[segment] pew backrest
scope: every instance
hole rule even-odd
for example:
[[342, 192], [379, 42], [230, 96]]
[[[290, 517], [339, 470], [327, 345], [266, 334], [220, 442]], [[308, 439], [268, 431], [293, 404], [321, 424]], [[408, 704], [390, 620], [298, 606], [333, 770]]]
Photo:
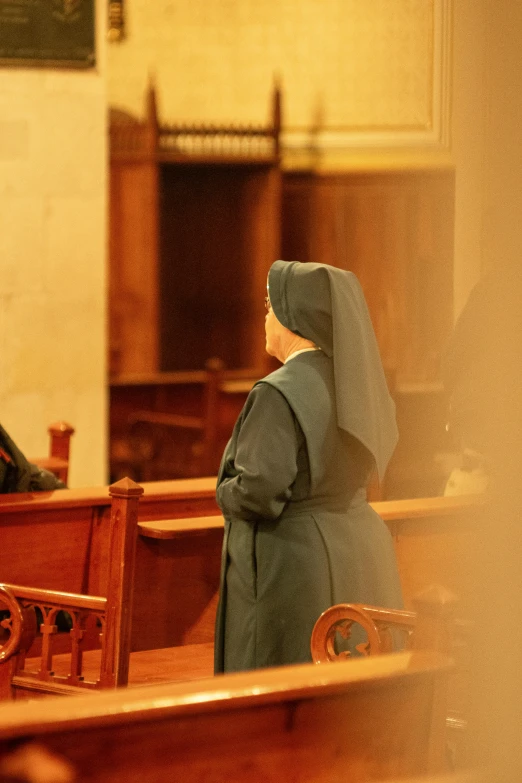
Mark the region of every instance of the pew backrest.
[[133, 783], [146, 779], [161, 783], [178, 779], [188, 783], [205, 780], [258, 783], [269, 780], [317, 781], [349, 780], [355, 783], [392, 776], [401, 777], [445, 769], [443, 693], [451, 662], [439, 654], [418, 652], [380, 656], [322, 667], [311, 664], [226, 675], [193, 683], [126, 689], [37, 703], [28, 711], [15, 704], [6, 705], [0, 716], [0, 757], [23, 737], [30, 736], [41, 741], [50, 753], [57, 754], [74, 766], [81, 780], [86, 773], [91, 783]]

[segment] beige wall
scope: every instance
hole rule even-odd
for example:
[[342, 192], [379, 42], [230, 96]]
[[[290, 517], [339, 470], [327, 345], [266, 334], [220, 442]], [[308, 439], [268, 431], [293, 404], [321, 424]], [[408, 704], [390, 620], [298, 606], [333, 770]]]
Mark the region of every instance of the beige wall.
[[[459, 0], [454, 4], [459, 22], [455, 43], [456, 58], [461, 48], [471, 49], [469, 60], [476, 68], [467, 67], [464, 59], [456, 62], [455, 80], [461, 84], [460, 97], [466, 104], [459, 106], [456, 92], [454, 129], [461, 134], [454, 142], [457, 167], [457, 203], [460, 207], [457, 224], [462, 250], [469, 253], [469, 267], [475, 277], [482, 272], [497, 271], [500, 275], [507, 266], [522, 272], [522, 156], [521, 152], [522, 120], [522, 3], [518, 0]], [[474, 743], [471, 756], [479, 768], [490, 767], [489, 777], [494, 780], [517, 781], [522, 779], [522, 754], [520, 740], [520, 709], [522, 629], [514, 607], [522, 589], [520, 511], [522, 500], [522, 449], [516, 438], [520, 431], [520, 403], [508, 406], [512, 429], [508, 443], [494, 444], [504, 463], [496, 466], [498, 485], [492, 487], [494, 500], [485, 521], [477, 520], [476, 551], [470, 551], [468, 560], [475, 561], [477, 613], [477, 634], [473, 644], [476, 691], [472, 704], [476, 712], [469, 722]], [[511, 364], [505, 366], [507, 401], [512, 382], [520, 379], [520, 333], [507, 334], [507, 345], [499, 345], [500, 356], [507, 356], [506, 346], [510, 344]], [[509, 643], [499, 649], [483, 631], [482, 618], [494, 616], [496, 628], [510, 628]], [[462, 266], [461, 301], [463, 305], [468, 282]], [[490, 415], [502, 422], [504, 411], [499, 416], [496, 408], [507, 403], [501, 398]], [[471, 169], [474, 175], [466, 181], [463, 173]], [[499, 433], [508, 436], [501, 424]]]
[[485, 51], [485, 67], [487, 90], [484, 110], [485, 118], [483, 265], [484, 269], [500, 269], [504, 264], [521, 266], [522, 262], [522, 99], [522, 3], [518, 0], [505, 0], [501, 3], [487, 0]]
[[[126, 0], [127, 40], [109, 47], [108, 85], [111, 104], [141, 116], [147, 77], [152, 73], [158, 88], [160, 118], [164, 121], [265, 122], [268, 118], [270, 92], [276, 73], [282, 82], [285, 161], [290, 165], [311, 147], [320, 150], [328, 165], [367, 165], [368, 151], [399, 150], [403, 159], [405, 148], [427, 154], [444, 147], [447, 140], [449, 69], [448, 35], [450, 20], [450, 0], [249, 0], [194, 0], [188, 4], [177, 0]], [[345, 157], [355, 148], [367, 152], [347, 161]], [[388, 154], [387, 163], [393, 162], [394, 154]]]
[[519, 226], [522, 213], [522, 156], [520, 150], [522, 119], [522, 49], [522, 5], [516, 0], [505, 0], [501, 3], [491, 0], [458, 0], [454, 10], [454, 61], [453, 70], [452, 155], [456, 169], [455, 284], [455, 315], [459, 313], [473, 285], [486, 269], [501, 269], [503, 265], [520, 265], [522, 257], [522, 233]]
[[6, 68], [0, 70], [0, 421], [28, 456], [45, 455], [48, 447], [47, 425], [63, 418], [75, 426], [70, 482], [72, 486], [105, 482], [106, 442], [105, 334], [106, 282], [106, 174], [105, 5], [99, 0], [98, 66], [95, 70], [76, 72], [69, 70]]
[[456, 317], [465, 303], [472, 287], [479, 278], [482, 264], [483, 244], [485, 118], [486, 85], [485, 80], [485, 5], [477, 0], [460, 0], [454, 5], [453, 54], [452, 157], [455, 163], [456, 179], [455, 236], [454, 263], [454, 308]]

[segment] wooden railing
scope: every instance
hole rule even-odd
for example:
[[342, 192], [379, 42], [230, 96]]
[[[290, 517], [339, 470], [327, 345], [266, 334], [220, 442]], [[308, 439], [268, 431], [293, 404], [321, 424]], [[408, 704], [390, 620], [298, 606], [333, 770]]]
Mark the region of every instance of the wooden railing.
[[[0, 646], [0, 697], [11, 698], [14, 690], [39, 691], [67, 694], [82, 692], [85, 688], [109, 687], [115, 685], [114, 668], [107, 660], [106, 647], [107, 598], [64, 593], [9, 584], [0, 584], [0, 607], [10, 616], [1, 621], [0, 625], [8, 635], [6, 642]], [[67, 675], [57, 674], [53, 671], [54, 641], [58, 635], [57, 616], [65, 611], [71, 626], [67, 634], [70, 647], [69, 670]], [[89, 681], [83, 674], [83, 652], [91, 629], [90, 648], [93, 634], [99, 638], [96, 646], [101, 647], [103, 664], [98, 680]], [[38, 634], [41, 634], [40, 656], [32, 658], [30, 667], [26, 666], [26, 655], [33, 645]], [[38, 629], [37, 610], [41, 620]]]
[[112, 159], [152, 157], [159, 161], [180, 163], [187, 162], [240, 162], [278, 163], [280, 153], [281, 109], [281, 92], [277, 83], [273, 89], [270, 124], [264, 125], [233, 124], [225, 125], [206, 123], [173, 123], [167, 124], [159, 122], [155, 86], [151, 83], [147, 91], [145, 121], [141, 122], [124, 112], [112, 110], [110, 125], [110, 151]]
[[[132, 605], [137, 529], [137, 505], [143, 489], [126, 478], [110, 487], [110, 524], [106, 525], [97, 547], [82, 549], [74, 538], [71, 550], [71, 563], [56, 563], [56, 554], [63, 551], [63, 541], [55, 534], [48, 543], [45, 554], [52, 559], [45, 566], [32, 568], [31, 549], [35, 544], [29, 527], [25, 549], [26, 555], [20, 569], [25, 572], [25, 586], [5, 580], [7, 568], [3, 568], [0, 601], [4, 609], [1, 624], [5, 637], [0, 644], [0, 689], [4, 699], [10, 695], [13, 688], [63, 693], [75, 688], [115, 687], [127, 683], [130, 651]], [[104, 588], [103, 595], [48, 589], [52, 570], [62, 567], [66, 574], [67, 565], [74, 572], [83, 568], [89, 572], [92, 583]], [[53, 672], [53, 658], [56, 640], [64, 641], [64, 633], [58, 634], [58, 614], [65, 612], [71, 625], [67, 635], [71, 655], [69, 673], [65, 676]], [[96, 681], [85, 680], [82, 668], [82, 653], [93, 646], [101, 648], [100, 671]], [[37, 665], [27, 670], [26, 659], [31, 650], [38, 634], [40, 643]], [[71, 534], [66, 528], [62, 530], [65, 540]]]

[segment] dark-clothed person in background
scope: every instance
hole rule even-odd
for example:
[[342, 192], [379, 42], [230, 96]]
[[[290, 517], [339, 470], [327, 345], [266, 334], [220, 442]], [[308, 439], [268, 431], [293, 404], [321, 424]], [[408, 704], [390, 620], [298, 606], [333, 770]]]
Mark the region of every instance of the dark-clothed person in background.
[[460, 451], [460, 464], [454, 469], [447, 482], [444, 495], [454, 495], [482, 492], [487, 489], [491, 476], [505, 460], [505, 455], [518, 453], [522, 433], [520, 410], [522, 371], [522, 270], [518, 268], [513, 270], [501, 269], [483, 276], [473, 289], [456, 323], [442, 366], [444, 386], [450, 402], [448, 427]]
[[237, 421], [218, 473], [217, 499], [225, 519], [220, 600], [216, 624], [215, 672], [234, 671], [311, 661], [310, 638], [314, 623], [325, 609], [338, 602], [360, 602], [398, 608], [403, 604], [392, 541], [387, 527], [366, 501], [366, 487], [375, 468], [381, 479], [397, 442], [394, 404], [389, 395], [375, 337], [362, 290], [354, 274], [322, 264], [276, 261], [269, 270], [266, 327], [266, 350], [285, 364], [254, 386]]
[[13, 441], [4, 428], [0, 424], [0, 493], [8, 493], [46, 491], [65, 488], [65, 484], [52, 473], [28, 461], [22, 452]]

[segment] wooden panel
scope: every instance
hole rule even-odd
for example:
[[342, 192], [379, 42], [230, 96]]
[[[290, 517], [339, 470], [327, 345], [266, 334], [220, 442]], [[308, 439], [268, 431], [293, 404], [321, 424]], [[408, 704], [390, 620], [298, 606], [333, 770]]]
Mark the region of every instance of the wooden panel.
[[204, 530], [175, 540], [155, 540], [139, 536], [137, 550], [133, 615], [132, 650], [139, 650], [213, 641], [218, 596], [223, 528]]
[[269, 167], [249, 166], [184, 166], [162, 165], [161, 170], [160, 195], [161, 369], [167, 371], [203, 368], [206, 360], [216, 355], [229, 367], [252, 367], [258, 361], [263, 333], [263, 287], [256, 284], [267, 272], [278, 244], [279, 209], [278, 172]]
[[264, 319], [265, 315], [264, 299], [266, 295], [266, 280], [270, 266], [280, 256], [281, 194], [282, 182], [280, 169], [273, 167], [246, 182], [243, 192], [245, 211], [247, 244], [243, 248], [242, 263], [246, 263], [249, 282], [249, 289], [244, 323], [239, 326], [238, 337], [240, 344], [240, 367], [252, 367], [259, 368], [258, 377], [271, 371], [270, 357], [266, 354], [265, 345]]
[[81, 593], [89, 592], [89, 557], [94, 521], [93, 508], [86, 507], [81, 509], [58, 509], [44, 517], [32, 516], [13, 518], [1, 512], [0, 540], [3, 554], [0, 566], [0, 581], [43, 588]]
[[109, 315], [110, 369], [112, 373], [153, 371], [158, 369], [158, 204], [157, 168], [153, 161], [133, 162], [111, 161], [110, 175], [109, 254]]
[[405, 380], [427, 380], [437, 376], [440, 354], [452, 327], [453, 234], [454, 176], [452, 171], [430, 171], [408, 172], [399, 171], [327, 175], [285, 174], [283, 193], [282, 253], [285, 259], [326, 263], [353, 271], [359, 278], [365, 292], [385, 367]]

